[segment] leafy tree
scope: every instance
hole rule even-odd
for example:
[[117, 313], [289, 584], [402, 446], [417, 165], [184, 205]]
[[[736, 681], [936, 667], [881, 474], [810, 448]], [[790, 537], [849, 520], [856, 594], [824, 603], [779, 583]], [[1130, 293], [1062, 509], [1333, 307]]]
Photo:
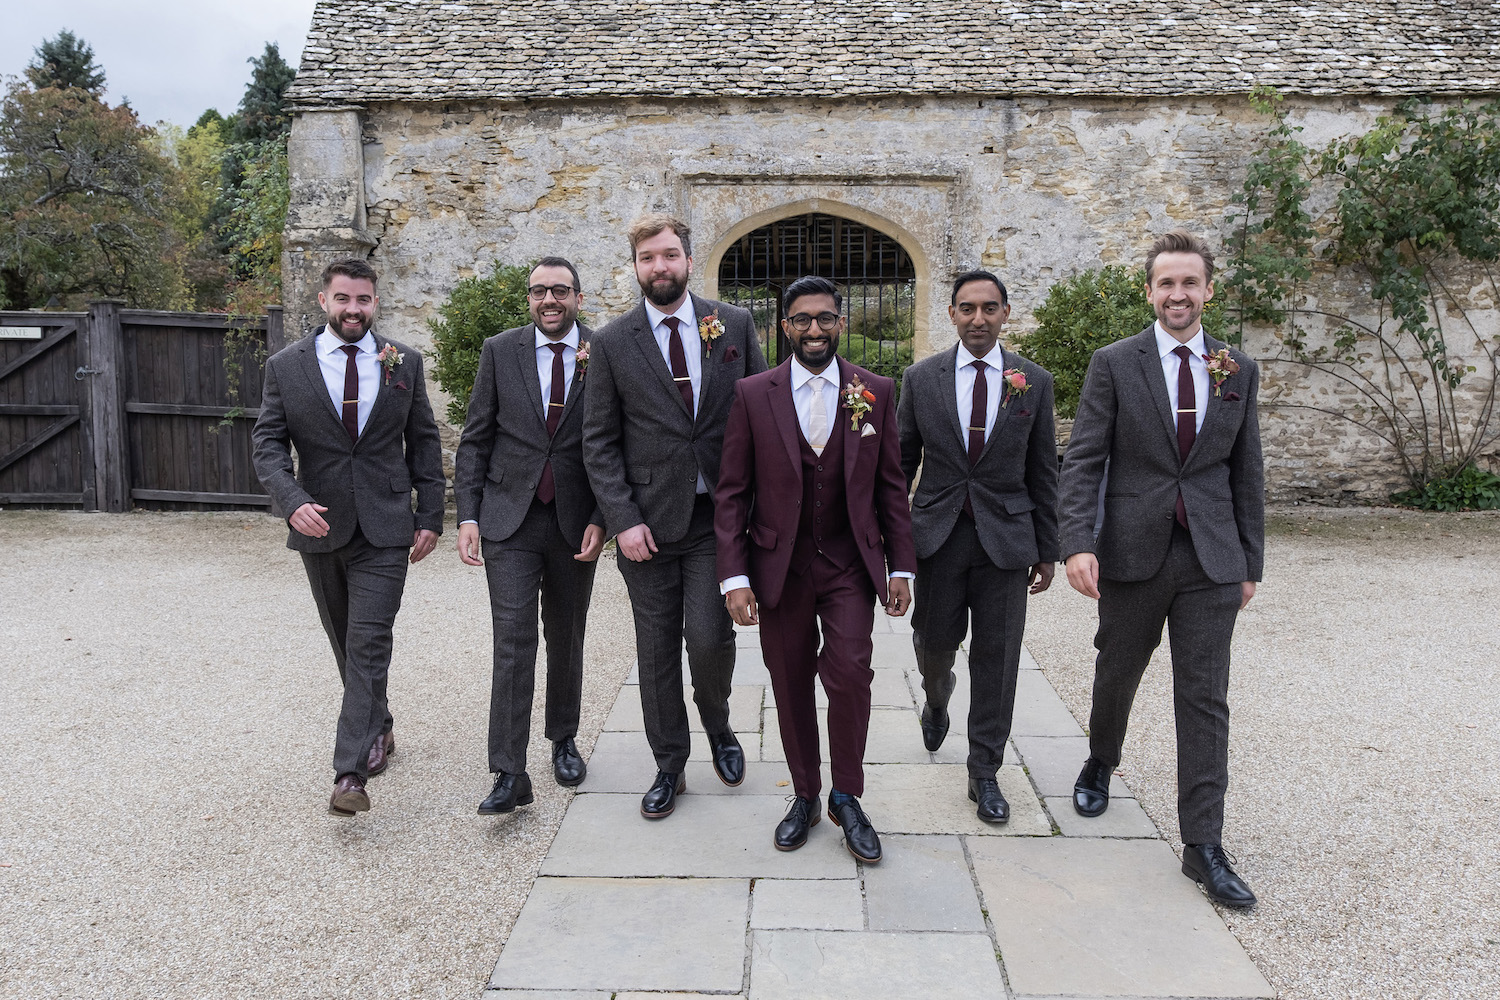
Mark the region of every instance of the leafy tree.
[[[1139, 332], [1154, 322], [1154, 312], [1145, 295], [1146, 277], [1144, 268], [1110, 265], [1098, 270], [1087, 270], [1052, 286], [1043, 304], [1033, 312], [1038, 325], [1034, 331], [1018, 339], [1017, 350], [1049, 371], [1054, 377], [1055, 405], [1058, 417], [1069, 419], [1075, 417], [1081, 388], [1094, 350]], [[1206, 334], [1223, 338], [1224, 325], [1222, 303], [1218, 298], [1209, 301], [1202, 318]], [[1240, 338], [1236, 335], [1226, 339], [1237, 344]]]
[[63, 90], [75, 88], [99, 97], [105, 88], [105, 73], [95, 62], [92, 47], [64, 28], [55, 38], [46, 40], [35, 50], [35, 59], [25, 70], [26, 79], [38, 90], [53, 88]]
[[463, 279], [439, 308], [439, 318], [429, 321], [434, 347], [428, 355], [434, 359], [433, 377], [450, 398], [446, 412], [450, 423], [461, 427], [466, 420], [467, 406], [476, 376], [483, 341], [487, 338], [530, 321], [527, 298], [527, 284], [534, 262], [518, 265], [503, 265], [497, 261], [489, 275]]
[[258, 142], [285, 138], [290, 129], [290, 115], [284, 107], [284, 93], [295, 77], [295, 71], [281, 56], [275, 43], [267, 42], [261, 56], [248, 59], [252, 66], [251, 79], [242, 98], [234, 128], [235, 140], [239, 142]]
[[[1314, 149], [1301, 142], [1271, 90], [1259, 89], [1251, 99], [1273, 121], [1263, 148], [1253, 159], [1229, 220], [1235, 226], [1228, 280], [1241, 322], [1270, 325], [1283, 350], [1268, 361], [1318, 373], [1359, 394], [1359, 404], [1341, 407], [1294, 401], [1274, 404], [1318, 410], [1350, 421], [1378, 437], [1393, 449], [1413, 490], [1397, 499], [1426, 495], [1430, 484], [1455, 478], [1472, 483], [1475, 461], [1500, 434], [1494, 428], [1499, 339], [1478, 329], [1469, 308], [1474, 293], [1500, 301], [1494, 265], [1500, 257], [1500, 104], [1433, 109], [1408, 99], [1367, 131]], [[1309, 290], [1316, 279], [1321, 291], [1354, 285], [1363, 297], [1342, 301], [1335, 292], [1314, 300]]]
[[227, 263], [232, 277], [230, 295], [232, 311], [251, 316], [280, 301], [282, 236], [289, 204], [289, 179], [287, 154], [285, 144], [273, 141], [260, 144], [255, 156], [244, 163], [239, 186], [226, 193], [229, 211], [220, 228], [219, 235], [228, 255]]

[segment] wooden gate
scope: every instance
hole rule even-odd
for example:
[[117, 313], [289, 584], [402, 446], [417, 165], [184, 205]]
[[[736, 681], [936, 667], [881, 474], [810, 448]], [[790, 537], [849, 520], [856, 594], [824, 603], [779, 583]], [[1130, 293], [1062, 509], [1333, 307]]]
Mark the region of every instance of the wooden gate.
[[69, 507], [96, 509], [87, 313], [0, 313], [0, 504]]

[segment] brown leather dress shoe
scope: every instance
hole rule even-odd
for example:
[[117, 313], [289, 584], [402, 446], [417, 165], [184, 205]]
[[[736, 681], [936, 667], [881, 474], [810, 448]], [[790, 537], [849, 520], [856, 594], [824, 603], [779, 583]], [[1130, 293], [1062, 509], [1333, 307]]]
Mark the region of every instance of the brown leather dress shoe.
[[382, 773], [388, 765], [388, 758], [394, 753], [395, 745], [393, 733], [386, 732], [376, 738], [370, 749], [367, 761], [369, 775], [373, 776]]
[[353, 773], [340, 776], [336, 783], [329, 804], [329, 813], [341, 816], [353, 816], [356, 812], [369, 810], [371, 806], [370, 800], [365, 788], [365, 780]]

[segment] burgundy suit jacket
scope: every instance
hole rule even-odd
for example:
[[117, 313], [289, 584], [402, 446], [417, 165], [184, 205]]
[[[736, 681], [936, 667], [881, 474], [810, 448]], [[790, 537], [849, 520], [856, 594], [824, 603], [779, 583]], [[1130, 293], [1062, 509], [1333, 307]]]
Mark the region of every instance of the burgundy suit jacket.
[[[799, 527], [803, 493], [801, 447], [802, 436], [792, 394], [789, 360], [771, 370], [737, 381], [724, 439], [715, 504], [718, 579], [748, 575], [758, 603], [774, 608], [780, 601]], [[902, 471], [893, 382], [839, 358], [837, 362], [840, 392], [856, 375], [877, 398], [855, 428], [841, 399], [833, 432], [844, 434], [844, 476], [849, 519], [865, 571], [882, 603], [886, 603], [888, 571], [916, 571], [906, 484]]]

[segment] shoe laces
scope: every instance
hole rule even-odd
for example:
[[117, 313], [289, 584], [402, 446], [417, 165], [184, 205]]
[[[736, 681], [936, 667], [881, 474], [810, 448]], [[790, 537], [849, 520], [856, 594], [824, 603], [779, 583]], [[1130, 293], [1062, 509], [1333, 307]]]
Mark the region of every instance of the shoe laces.
[[1210, 868], [1221, 867], [1234, 874], [1234, 866], [1238, 864], [1237, 859], [1221, 845], [1214, 844], [1207, 847], [1206, 852], [1207, 856], [1206, 861]]

